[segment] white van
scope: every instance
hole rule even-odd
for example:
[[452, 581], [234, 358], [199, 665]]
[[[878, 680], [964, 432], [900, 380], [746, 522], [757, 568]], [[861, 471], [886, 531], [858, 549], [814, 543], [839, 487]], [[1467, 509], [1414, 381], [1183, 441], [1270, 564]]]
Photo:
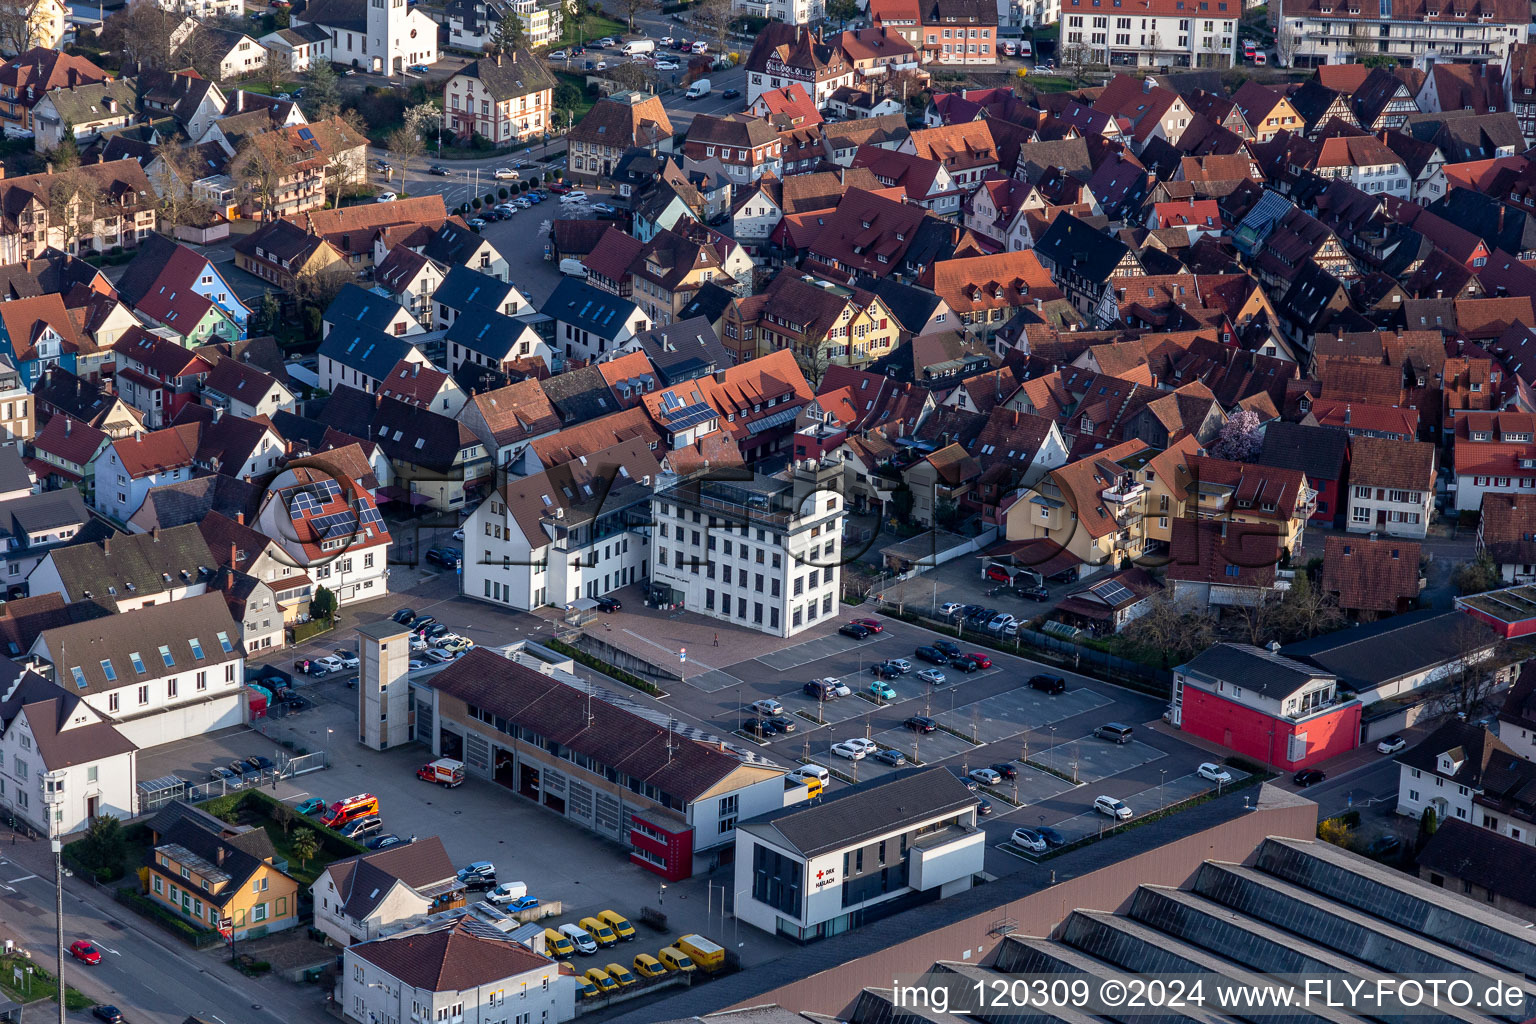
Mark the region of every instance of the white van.
[[653, 53], [657, 47], [655, 41], [650, 39], [629, 40], [623, 44], [622, 52], [625, 57], [632, 58], [640, 55]]
[[691, 52], [696, 55], [702, 55], [707, 53], [709, 49], [709, 44], [705, 41], [700, 40], [693, 43], [691, 47]]
[[830, 773], [828, 769], [818, 764], [807, 764], [799, 767], [787, 774], [790, 779], [799, 779], [814, 778], [818, 780], [825, 786], [830, 784]]
[[559, 264], [559, 271], [563, 275], [585, 279], [588, 275], [588, 268], [578, 259], [568, 257], [562, 259]]
[[710, 80], [706, 78], [697, 80], [690, 86], [685, 94], [685, 98], [690, 100], [700, 98], [709, 94], [711, 86]]
[[588, 194], [584, 191], [578, 189], [572, 190], [562, 195], [560, 201], [563, 204], [568, 204], [583, 203], [588, 201]]
[[586, 955], [594, 954], [599, 949], [596, 940], [586, 931], [577, 925], [573, 924], [564, 924], [559, 927], [559, 932], [571, 941], [579, 953]]

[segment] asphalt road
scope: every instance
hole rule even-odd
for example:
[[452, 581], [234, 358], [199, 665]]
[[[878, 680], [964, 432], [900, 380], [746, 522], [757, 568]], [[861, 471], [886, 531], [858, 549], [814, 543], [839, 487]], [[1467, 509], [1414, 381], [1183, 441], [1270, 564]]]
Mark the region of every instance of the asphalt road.
[[[294, 1011], [304, 1004], [296, 1000], [290, 1006], [281, 992], [273, 991], [274, 1003], [252, 1003], [251, 993], [231, 982], [245, 982], [221, 961], [221, 949], [194, 953], [113, 902], [105, 891], [92, 891], [88, 900], [78, 894], [90, 888], [90, 883], [71, 877], [65, 884], [65, 945], [86, 937], [96, 943], [104, 953], [101, 963], [90, 967], [65, 956], [65, 982], [100, 1002], [116, 1005], [133, 1024], [181, 1024], [191, 1012], [216, 1020], [274, 1024], [313, 1018], [313, 1009], [297, 1016]], [[0, 862], [0, 913], [7, 933], [51, 971], [56, 953], [53, 873], [46, 843], [38, 842], [4, 849]], [[41, 1010], [34, 1008], [28, 1019], [58, 1012], [44, 1003]], [[69, 1020], [90, 1020], [89, 1010], [71, 1014]], [[175, 984], [165, 984], [173, 963]]]

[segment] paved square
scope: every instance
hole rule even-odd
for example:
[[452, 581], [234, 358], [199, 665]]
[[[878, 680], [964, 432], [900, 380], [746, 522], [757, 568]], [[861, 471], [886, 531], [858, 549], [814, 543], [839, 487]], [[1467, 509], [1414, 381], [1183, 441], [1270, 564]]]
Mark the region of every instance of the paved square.
[[[857, 641], [836, 632], [759, 656], [756, 660], [762, 664], [774, 669], [783, 671], [862, 647], [867, 648], [875, 646], [889, 634], [883, 633], [875, 634], [862, 641]], [[870, 651], [865, 655], [873, 659], [877, 657], [874, 651]]]
[[[809, 696], [799, 688], [781, 695], [778, 699], [789, 714], [804, 713], [796, 717], [810, 716], [810, 724], [813, 728], [818, 720], [829, 725], [845, 722], [876, 710], [875, 704], [853, 695], [823, 702]], [[844, 679], [852, 687], [856, 680]]]
[[1079, 787], [1046, 772], [1015, 763], [1018, 775], [1015, 780], [1007, 781], [994, 788], [1012, 798], [1017, 784], [1017, 799], [1023, 805], [1019, 807], [994, 802], [995, 811], [1000, 815], [1023, 814], [1026, 824], [1035, 821], [1034, 805], [1038, 804]]
[[1135, 739], [1125, 745], [1097, 738], [1090, 734], [1031, 754], [1031, 759], [1087, 784], [1120, 774], [1143, 764], [1166, 757], [1165, 752]]
[[[742, 680], [721, 669], [711, 669], [707, 672], [689, 677], [684, 681], [690, 686], [703, 692], [711, 693], [743, 684]], [[665, 685], [674, 687], [680, 684], [674, 682], [669, 682]]]

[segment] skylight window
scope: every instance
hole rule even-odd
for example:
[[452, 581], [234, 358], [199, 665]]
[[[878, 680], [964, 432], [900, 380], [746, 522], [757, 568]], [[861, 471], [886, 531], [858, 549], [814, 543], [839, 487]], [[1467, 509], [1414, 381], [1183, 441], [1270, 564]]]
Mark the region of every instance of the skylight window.
[[100, 663], [105, 677], [108, 682], [116, 682], [117, 675], [110, 659], [103, 659]]
[[217, 632], [217, 638], [224, 653], [232, 653], [233, 649], [228, 633], [224, 631]]
[[139, 652], [135, 651], [130, 653], [130, 658], [135, 672], [142, 675], [146, 673], [146, 667]]
[[203, 649], [198, 638], [194, 637], [189, 642], [192, 653], [195, 659], [200, 660], [204, 660], [204, 654]]
[[158, 649], [166, 668], [171, 668], [175, 666], [175, 662], [168, 646], [162, 644]]
[[70, 670], [74, 681], [77, 687], [81, 689], [87, 688], [88, 684], [82, 668], [78, 666], [73, 666]]

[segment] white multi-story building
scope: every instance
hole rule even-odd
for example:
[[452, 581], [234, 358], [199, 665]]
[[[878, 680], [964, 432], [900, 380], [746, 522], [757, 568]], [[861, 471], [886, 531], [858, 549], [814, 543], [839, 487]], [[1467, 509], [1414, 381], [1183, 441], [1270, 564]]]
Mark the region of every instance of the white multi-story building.
[[247, 718], [243, 670], [245, 655], [238, 629], [221, 594], [212, 593], [44, 630], [30, 648], [31, 659], [51, 665], [54, 682], [83, 700], [113, 723], [124, 736], [140, 747], [153, 746], [243, 724]]
[[522, 24], [525, 46], [538, 47], [557, 43], [563, 32], [563, 4], [557, 0], [450, 0], [445, 9], [450, 47], [475, 52], [484, 52], [488, 43], [492, 41], [503, 18], [514, 14]]
[[314, 23], [330, 34], [329, 56], [332, 61], [377, 74], [400, 75], [414, 65], [430, 65], [438, 60], [438, 26], [433, 20], [417, 8], [408, 6], [406, 0], [312, 0], [300, 15], [293, 17], [294, 27]]
[[1122, 8], [1095, 4], [1093, 0], [1061, 0], [1062, 38], [1065, 44], [1086, 43], [1094, 61], [1117, 67], [1225, 68], [1234, 65], [1238, 25], [1243, 9], [1243, 0], [1148, 0]]
[[734, 881], [736, 915], [746, 924], [805, 943], [857, 928], [867, 910], [898, 899], [916, 903], [936, 891], [941, 899], [969, 889], [983, 866], [986, 835], [976, 824], [978, 800], [950, 770], [940, 767], [890, 776], [874, 784], [846, 789], [818, 802], [789, 807], [737, 824]]
[[761, 17], [791, 25], [811, 25], [825, 18], [825, 0], [731, 0], [732, 13]]
[[[1283, 0], [1278, 29], [1282, 52], [1290, 45], [1292, 66], [1303, 67], [1357, 62], [1365, 56], [1386, 55], [1423, 69], [1437, 61], [1489, 61], [1507, 63], [1510, 47], [1527, 41], [1531, 22], [1530, 6], [1522, 0], [1484, 0], [1475, 5], [1443, 3], [1434, 0], [1287, 0]], [[1235, 10], [1241, 11], [1240, 0], [1231, 0]]]
[[157, 0], [157, 4], [161, 9], [171, 13], [187, 15], [202, 20], [219, 17], [228, 17], [239, 18], [243, 12], [242, 0]]
[[651, 502], [654, 529], [650, 575], [653, 598], [735, 625], [787, 637], [839, 612], [841, 545], [845, 506], [841, 489], [843, 470], [840, 461], [807, 459], [778, 477], [758, 476], [749, 481], [685, 480], [656, 494]]
[[388, 595], [388, 552], [391, 539], [387, 526], [368, 493], [360, 487], [350, 492], [323, 470], [304, 467], [283, 471], [269, 487], [268, 495], [258, 517], [258, 531], [282, 550], [277, 561], [292, 565], [334, 593], [340, 606]]
[[1408, 442], [1376, 438], [1354, 438], [1351, 443], [1351, 474], [1348, 501], [1347, 529], [1351, 532], [1379, 532], [1389, 536], [1420, 538], [1425, 537], [1432, 514], [1435, 487], [1436, 449], [1431, 443], [1412, 441]]
[[574, 976], [561, 974], [557, 962], [508, 937], [488, 937], [484, 929], [471, 926], [475, 918], [467, 913], [447, 921], [433, 921], [421, 927], [346, 947], [334, 998], [346, 1019], [364, 1024], [402, 1024], [406, 1021], [517, 1021], [526, 1024], [555, 1024], [575, 1018], [576, 982]]
[[465, 524], [463, 591], [464, 595], [524, 611], [550, 604], [561, 608], [581, 599], [594, 599], [645, 578], [648, 568], [650, 499], [663, 471], [645, 439], [633, 439], [527, 477], [511, 477], [474, 510]]
[[78, 696], [32, 672], [14, 672], [0, 692], [0, 807], [24, 820], [43, 833], [67, 834], [84, 829], [93, 818], [107, 813], [124, 820], [135, 815], [136, 746]]
[[136, 431], [132, 436], [115, 441], [97, 457], [95, 507], [104, 514], [125, 523], [139, 508], [150, 488], [165, 484], [183, 482], [192, 478], [199, 430], [195, 423], [150, 432]]

